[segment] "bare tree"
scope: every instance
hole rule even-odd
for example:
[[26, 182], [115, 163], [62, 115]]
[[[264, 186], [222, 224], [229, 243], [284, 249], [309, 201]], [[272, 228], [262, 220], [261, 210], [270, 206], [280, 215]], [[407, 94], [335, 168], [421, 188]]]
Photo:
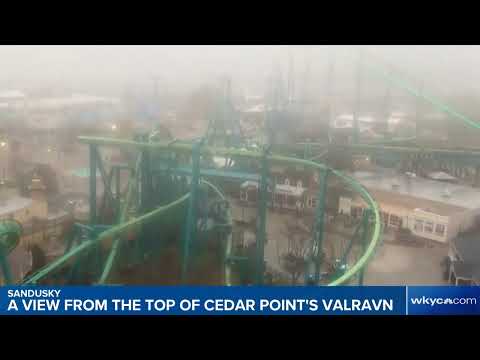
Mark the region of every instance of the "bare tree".
[[284, 271], [290, 275], [292, 285], [297, 284], [299, 278], [305, 271], [307, 255], [310, 249], [311, 239], [311, 235], [309, 231], [297, 223], [287, 223], [285, 226], [287, 230], [283, 233], [287, 238], [287, 248], [285, 252], [280, 255], [280, 263]]

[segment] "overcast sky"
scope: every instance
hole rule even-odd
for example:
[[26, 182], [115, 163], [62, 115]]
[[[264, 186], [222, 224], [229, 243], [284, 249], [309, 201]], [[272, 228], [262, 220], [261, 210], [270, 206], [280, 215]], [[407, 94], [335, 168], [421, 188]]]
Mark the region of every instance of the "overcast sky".
[[[65, 86], [73, 90], [103, 93], [123, 93], [126, 87], [151, 82], [154, 76], [159, 77], [159, 85], [175, 91], [190, 88], [214, 79], [223, 74], [230, 74], [235, 85], [243, 90], [257, 92], [264, 84], [268, 74], [276, 63], [287, 69], [289, 46], [47, 46], [38, 45], [34, 46], [0, 46], [0, 90], [42, 86], [46, 87]], [[476, 91], [480, 80], [480, 73], [477, 65], [480, 61], [480, 46], [373, 46], [369, 48], [397, 66], [406, 70], [417, 78], [424, 78], [432, 86], [450, 91]], [[310, 63], [309, 87], [324, 88], [329, 46], [295, 46], [290, 49], [294, 55], [297, 89], [303, 85], [307, 57]], [[342, 81], [353, 84], [353, 69], [350, 57], [355, 54], [355, 46], [336, 46], [335, 50], [337, 86]]]

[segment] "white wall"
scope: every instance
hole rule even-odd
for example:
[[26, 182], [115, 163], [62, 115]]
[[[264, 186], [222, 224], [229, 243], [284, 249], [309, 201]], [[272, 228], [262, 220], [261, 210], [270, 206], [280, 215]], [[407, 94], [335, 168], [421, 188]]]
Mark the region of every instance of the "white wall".
[[[451, 226], [452, 216], [443, 216], [433, 213], [421, 210], [415, 209], [409, 213], [407, 222], [405, 227], [407, 227], [417, 236], [422, 237], [441, 242], [447, 242], [449, 239], [448, 234], [452, 227]], [[425, 228], [425, 222], [429, 222], [433, 223], [433, 230], [431, 233], [424, 231], [420, 232], [415, 229], [415, 220], [423, 220]], [[445, 226], [445, 231], [444, 235], [436, 235], [435, 229], [437, 224]]]
[[[480, 214], [480, 209], [474, 210], [467, 210], [454, 213], [448, 216], [443, 216], [418, 209], [411, 209], [401, 206], [396, 206], [391, 204], [379, 203], [380, 210], [389, 214], [394, 214], [402, 219], [402, 227], [410, 229], [414, 235], [425, 238], [445, 243], [455, 238], [459, 232], [467, 230], [475, 224], [475, 220]], [[351, 215], [351, 208], [354, 206], [364, 208], [366, 205], [360, 200], [353, 200], [347, 197], [339, 197], [339, 212], [343, 212], [343, 214]], [[432, 222], [434, 227], [432, 232], [419, 231], [415, 230], [415, 220], [419, 219], [425, 222]], [[437, 235], [435, 229], [437, 224], [444, 225], [446, 229], [443, 236]]]

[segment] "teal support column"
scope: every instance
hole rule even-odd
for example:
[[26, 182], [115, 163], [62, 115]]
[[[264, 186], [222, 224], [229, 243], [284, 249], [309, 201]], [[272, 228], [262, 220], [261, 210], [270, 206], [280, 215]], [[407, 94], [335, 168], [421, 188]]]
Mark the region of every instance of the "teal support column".
[[97, 161], [97, 146], [92, 144], [89, 146], [90, 156], [90, 174], [89, 172], [90, 180], [90, 224], [93, 225], [96, 223], [97, 214], [97, 206], [96, 202], [97, 198], [96, 179]]
[[[141, 204], [140, 208], [142, 213], [146, 213], [152, 210], [153, 206], [153, 199], [154, 195], [153, 188], [153, 182], [151, 168], [151, 154], [149, 150], [145, 150], [142, 152], [141, 167]], [[143, 223], [140, 237], [137, 241], [137, 253], [139, 261], [143, 261], [148, 251], [152, 249], [152, 239], [156, 237], [152, 232], [152, 227], [144, 224]]]
[[13, 282], [13, 280], [10, 267], [8, 262], [7, 255], [7, 250], [3, 244], [0, 244], [0, 266], [3, 274], [4, 280], [6, 285], [11, 285]]
[[315, 266], [314, 283], [318, 284], [320, 280], [320, 275], [321, 265], [323, 253], [322, 249], [324, 234], [324, 223], [327, 193], [327, 189], [328, 177], [330, 171], [329, 169], [325, 169], [320, 172], [319, 177], [319, 187], [317, 204], [315, 218], [315, 223], [313, 247], [314, 253], [313, 251]]
[[[371, 209], [365, 209], [364, 212], [362, 220], [363, 225], [362, 226], [363, 230], [362, 233], [361, 242], [362, 250], [362, 254], [365, 252], [367, 244], [368, 238], [368, 230], [371, 213]], [[363, 267], [360, 271], [358, 279], [358, 285], [362, 286], [364, 282], [364, 275], [365, 267]]]
[[189, 205], [183, 243], [183, 256], [181, 278], [183, 284], [185, 284], [187, 280], [189, 259], [190, 255], [189, 253], [191, 244], [196, 240], [197, 216], [197, 203], [200, 172], [200, 149], [203, 144], [203, 140], [194, 145], [192, 149], [192, 173], [190, 191]]
[[142, 154], [141, 173], [141, 208], [142, 212], [149, 211], [151, 207], [152, 187], [152, 180], [150, 162], [150, 153], [148, 150], [144, 150]]
[[256, 272], [255, 281], [257, 285], [262, 285], [264, 278], [264, 250], [266, 238], [266, 222], [267, 214], [268, 192], [268, 179], [269, 167], [267, 155], [267, 151], [265, 149], [261, 161], [261, 177], [258, 198], [259, 198], [257, 212], [258, 219], [257, 223], [256, 246]]
[[120, 200], [121, 195], [120, 176], [120, 169], [121, 168], [117, 167], [115, 169], [115, 189], [116, 209], [116, 219], [120, 218], [119, 217], [121, 205]]

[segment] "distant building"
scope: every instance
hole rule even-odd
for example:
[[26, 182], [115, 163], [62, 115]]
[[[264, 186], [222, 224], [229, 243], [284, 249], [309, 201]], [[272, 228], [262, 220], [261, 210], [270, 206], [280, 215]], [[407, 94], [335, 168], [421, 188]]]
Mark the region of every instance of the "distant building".
[[[471, 187], [454, 184], [447, 184], [424, 178], [396, 174], [393, 170], [380, 169], [375, 172], [356, 172], [352, 175], [365, 186], [379, 205], [381, 210], [381, 216], [387, 230], [395, 231], [401, 228], [408, 228], [416, 236], [445, 243], [453, 239], [460, 233], [466, 231], [474, 226], [480, 217], [480, 190]], [[366, 205], [359, 196], [341, 196], [339, 200], [339, 212], [356, 217], [360, 217]]]
[[[319, 182], [318, 173], [314, 171], [288, 166], [283, 166], [279, 164], [273, 164], [270, 169], [269, 201], [268, 206], [274, 209], [280, 209], [296, 211], [304, 215], [312, 215], [317, 207], [317, 202], [319, 187]], [[247, 181], [242, 183], [239, 190], [240, 194], [241, 205], [248, 206], [256, 206], [258, 199], [258, 181]], [[330, 211], [334, 206], [336, 209], [338, 195], [334, 184], [329, 181], [332, 191], [327, 194], [327, 211]], [[272, 188], [274, 189], [272, 194]]]
[[[347, 144], [352, 143], [354, 134], [354, 114], [342, 114], [333, 119], [330, 125], [330, 139], [333, 143], [340, 144]], [[376, 132], [375, 125], [377, 121], [373, 116], [358, 116], [358, 126], [359, 136], [365, 139], [380, 139], [384, 136]]]
[[12, 110], [13, 109], [23, 108], [25, 106], [26, 102], [26, 96], [22, 91], [16, 90], [7, 90], [5, 91], [0, 91], [0, 108]]
[[[48, 207], [47, 198], [45, 192], [45, 186], [40, 178], [34, 177], [30, 186], [31, 198], [22, 197], [17, 194], [15, 189], [2, 189], [0, 197], [0, 221], [8, 219], [18, 221], [22, 226], [22, 235], [18, 246], [9, 254], [8, 259], [12, 273], [13, 281], [19, 283], [31, 269], [32, 263], [32, 258], [30, 250], [32, 245], [39, 245], [50, 258], [58, 256], [62, 250], [57, 240], [61, 238], [70, 222], [70, 216], [66, 211], [59, 209], [55, 210]], [[0, 285], [4, 281], [0, 275]]]
[[[282, 184], [277, 184], [274, 188], [272, 197], [271, 189], [269, 189], [268, 206], [272, 208], [303, 211], [305, 200], [304, 196], [306, 189], [302, 187]], [[240, 194], [240, 199], [243, 204], [256, 205], [258, 200], [259, 185], [258, 182], [252, 181], [246, 181], [241, 185]]]
[[467, 234], [461, 234], [454, 239], [450, 244], [449, 251], [449, 256], [448, 277], [449, 283], [455, 283], [455, 285], [480, 285], [480, 234], [478, 231]]

